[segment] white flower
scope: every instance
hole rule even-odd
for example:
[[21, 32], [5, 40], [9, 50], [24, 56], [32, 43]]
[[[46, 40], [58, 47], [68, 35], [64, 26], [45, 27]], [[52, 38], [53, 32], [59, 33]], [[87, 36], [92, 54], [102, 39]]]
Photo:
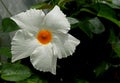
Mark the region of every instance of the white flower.
[[12, 55], [12, 62], [14, 62], [20, 59], [26, 58], [26, 57], [30, 56], [30, 60], [33, 66], [38, 70], [48, 72], [48, 71], [54, 74], [56, 74], [56, 68], [57, 58], [61, 59], [70, 55], [72, 55], [75, 50], [76, 46], [80, 43], [80, 41], [72, 36], [73, 35], [68, 34], [68, 32], [70, 29], [70, 24], [67, 19], [58, 6], [55, 6], [46, 16], [42, 10], [31, 9], [25, 12], [19, 14], [12, 17], [10, 18], [13, 20], [18, 24], [21, 29], [16, 32], [12, 40], [11, 46], [12, 45], [11, 49]]

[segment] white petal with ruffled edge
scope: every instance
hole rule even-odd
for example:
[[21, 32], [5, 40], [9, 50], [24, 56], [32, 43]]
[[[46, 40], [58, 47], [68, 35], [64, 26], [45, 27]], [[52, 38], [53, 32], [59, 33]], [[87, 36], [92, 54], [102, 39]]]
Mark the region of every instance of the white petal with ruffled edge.
[[64, 44], [64, 48], [66, 52], [67, 53], [69, 54], [67, 55], [71, 55], [75, 52], [76, 46], [80, 44], [80, 41], [76, 38], [69, 34], [68, 33], [68, 38], [66, 40]]
[[14, 61], [25, 58], [31, 55], [32, 51], [37, 47], [41, 45], [37, 42], [39, 41], [35, 39], [32, 35], [32, 34], [22, 31], [24, 30], [20, 30], [16, 32], [14, 37], [13, 38], [11, 45], [12, 45], [11, 49], [12, 55], [12, 62], [16, 62]]
[[[65, 15], [63, 13], [58, 6], [55, 6], [45, 17], [45, 15], [42, 11], [42, 10], [31, 9], [25, 12], [19, 14], [12, 17], [10, 18], [12, 19], [19, 25], [21, 29], [16, 32], [14, 37], [13, 37], [11, 45], [12, 45], [11, 49], [12, 53], [12, 62], [13, 62], [20, 59], [25, 58], [29, 56], [30, 56], [30, 59], [33, 66], [38, 70], [46, 72], [50, 72], [54, 74], [56, 74], [56, 70], [57, 58], [63, 58], [72, 55], [75, 50], [75, 48], [80, 42], [79, 40], [75, 38], [71, 35], [67, 33], [70, 29], [70, 24], [67, 19]], [[44, 29], [50, 31], [52, 35], [52, 37], [51, 41], [47, 44], [43, 45], [45, 44], [40, 43], [36, 36], [40, 31], [42, 29]]]
[[30, 56], [30, 58], [31, 62], [36, 69], [41, 71], [48, 72], [48, 71], [54, 74], [56, 74], [56, 67], [57, 57], [53, 55], [53, 54], [52, 50], [53, 52], [52, 45], [50, 44], [48, 45], [43, 45], [35, 49], [33, 53], [32, 52], [32, 56]]
[[27, 12], [23, 12], [12, 17], [10, 18], [13, 20], [17, 23], [20, 28], [25, 29], [30, 32], [35, 33], [40, 29], [38, 28], [42, 28], [43, 22], [43, 20], [45, 16], [44, 12], [42, 10], [31, 9], [29, 10], [25, 11]]
[[71, 35], [69, 34], [57, 34], [59, 35], [56, 34], [53, 39], [53, 43], [52, 41], [53, 45], [53, 50], [54, 48], [53, 52], [54, 50], [54, 55], [55, 55], [59, 58], [61, 59], [62, 58], [72, 55], [75, 50], [76, 46], [80, 43], [80, 41]]
[[55, 31], [56, 33], [56, 31], [64, 33], [67, 33], [70, 29], [70, 24], [67, 19], [63, 12], [62, 12], [58, 6], [55, 6], [45, 17], [43, 23], [44, 21], [45, 28], [49, 29], [47, 30], [51, 29], [51, 31]]

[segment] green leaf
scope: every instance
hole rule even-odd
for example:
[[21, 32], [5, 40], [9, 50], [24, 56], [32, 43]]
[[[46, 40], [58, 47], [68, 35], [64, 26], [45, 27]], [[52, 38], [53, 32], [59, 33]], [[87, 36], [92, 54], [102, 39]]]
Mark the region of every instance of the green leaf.
[[108, 70], [109, 66], [106, 62], [102, 62], [99, 66], [94, 69], [95, 75], [96, 73], [96, 77], [100, 76], [101, 75], [107, 70]]
[[113, 29], [111, 29], [110, 32], [109, 40], [108, 40], [110, 44], [113, 44], [118, 41], [118, 38], [117, 38]]
[[62, 6], [67, 3], [72, 1], [74, 0], [59, 0], [58, 5], [61, 6]]
[[11, 58], [11, 56], [12, 56], [10, 47], [1, 47], [0, 50], [0, 55], [3, 55], [9, 57], [7, 58]]
[[1, 70], [1, 78], [8, 81], [18, 81], [26, 79], [31, 76], [31, 73], [29, 68], [28, 67], [21, 64], [16, 63], [14, 64], [4, 64]]
[[101, 21], [96, 17], [91, 19], [90, 18], [89, 23], [90, 23], [92, 27], [90, 27], [91, 31], [96, 34], [99, 34], [105, 31], [105, 28]]
[[115, 52], [119, 58], [120, 56], [120, 41], [117, 42], [112, 44], [112, 47]]
[[76, 2], [77, 2], [79, 6], [88, 4], [89, 1], [87, 0], [76, 0]]
[[18, 83], [48, 83], [47, 80], [45, 80], [42, 78], [35, 75], [34, 75], [29, 78], [23, 81], [15, 82]]
[[120, 42], [119, 37], [116, 36], [114, 30], [112, 28], [110, 31], [109, 42], [112, 46], [112, 48], [116, 54], [117, 57], [120, 57]]
[[0, 47], [2, 43], [2, 38], [0, 36]]
[[85, 33], [86, 33], [87, 36], [91, 38], [93, 37], [93, 35], [90, 29], [91, 26], [90, 26], [88, 21], [83, 21], [85, 22], [79, 22], [79, 24], [78, 25], [81, 30]]
[[71, 17], [67, 17], [68, 20], [70, 24], [75, 24], [79, 22], [77, 19]]
[[115, 11], [111, 8], [108, 6], [104, 4], [100, 4], [99, 7], [100, 5], [100, 9], [97, 15], [97, 16], [102, 17], [109, 20], [114, 23], [120, 27], [120, 21], [117, 20]]
[[105, 1], [101, 2], [111, 7], [112, 8], [116, 9], [120, 9], [120, 7], [112, 3], [110, 3]]
[[97, 14], [89, 9], [85, 8], [81, 8], [80, 11], [81, 12], [87, 12], [91, 14], [95, 15]]
[[11, 19], [10, 18], [6, 18], [2, 20], [2, 30], [5, 32], [9, 32], [14, 31], [19, 29], [19, 28], [15, 22]]
[[77, 79], [76, 78], [75, 83], [90, 83], [88, 81], [84, 80]]
[[31, 8], [40, 9], [51, 9], [53, 7], [49, 4], [44, 2], [45, 3], [40, 3], [32, 6]]
[[2, 27], [1, 23], [0, 22], [0, 31]]

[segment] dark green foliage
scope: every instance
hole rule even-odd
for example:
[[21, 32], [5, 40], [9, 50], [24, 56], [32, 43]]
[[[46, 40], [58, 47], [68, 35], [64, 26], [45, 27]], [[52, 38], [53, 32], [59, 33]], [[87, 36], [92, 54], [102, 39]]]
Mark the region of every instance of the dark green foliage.
[[26, 79], [31, 76], [31, 73], [29, 68], [21, 64], [17, 64], [13, 63], [15, 64], [4, 64], [1, 69], [1, 78], [8, 81], [18, 81]]
[[[10, 47], [4, 47], [0, 48], [0, 55], [2, 55], [7, 56], [7, 60], [4, 64], [1, 59], [0, 60], [0, 70], [1, 78], [0, 78], [3, 82], [4, 83], [10, 83], [8, 82], [13, 81], [16, 83], [105, 83], [120, 83], [120, 5], [120, 1], [118, 0], [47, 0], [46, 2], [40, 3], [33, 6], [31, 8], [43, 9], [47, 9], [50, 10], [56, 5], [60, 6], [61, 10], [66, 14], [71, 25], [71, 30], [68, 32], [80, 40], [81, 42], [79, 46], [77, 46], [76, 50], [73, 55], [64, 59], [58, 60], [57, 67], [57, 75], [53, 75], [50, 73], [41, 72], [34, 69], [30, 62], [29, 58], [23, 59], [25, 60], [21, 60], [17, 63], [18, 64], [14, 63], [11, 64], [11, 58]], [[7, 18], [3, 19], [0, 25], [0, 31], [3, 32], [11, 32], [16, 30], [19, 29], [19, 28], [14, 21], [13, 22], [10, 18]], [[0, 39], [0, 43], [1, 41], [3, 39]]]
[[1, 47], [0, 50], [0, 55], [3, 55], [9, 58], [11, 58], [12, 57], [11, 50], [9, 47]]
[[6, 18], [2, 20], [2, 28], [3, 32], [9, 32], [14, 31], [19, 29], [19, 28], [15, 22], [9, 18]]

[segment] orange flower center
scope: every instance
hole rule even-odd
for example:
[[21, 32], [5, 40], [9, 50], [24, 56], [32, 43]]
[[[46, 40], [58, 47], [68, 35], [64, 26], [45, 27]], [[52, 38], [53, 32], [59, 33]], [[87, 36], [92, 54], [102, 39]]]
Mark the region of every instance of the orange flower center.
[[40, 30], [40, 31], [37, 35], [37, 37], [38, 41], [42, 44], [48, 44], [52, 39], [52, 35], [50, 31], [46, 30]]

